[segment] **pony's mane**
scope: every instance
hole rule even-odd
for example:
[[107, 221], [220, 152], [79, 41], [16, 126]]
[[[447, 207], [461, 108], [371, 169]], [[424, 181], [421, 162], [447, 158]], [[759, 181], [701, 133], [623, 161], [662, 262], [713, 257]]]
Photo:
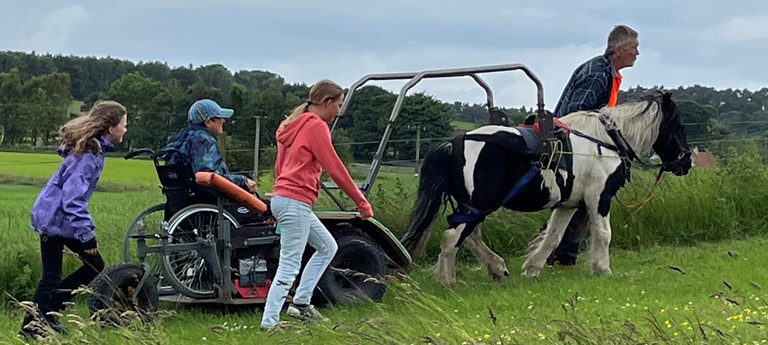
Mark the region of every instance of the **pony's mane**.
[[624, 137], [638, 154], [651, 153], [653, 144], [658, 136], [663, 114], [659, 102], [655, 100], [644, 100], [640, 101], [624, 103], [611, 107], [604, 107], [596, 111], [580, 111], [568, 114], [560, 119], [571, 127], [608, 143], [613, 143], [599, 118], [599, 114], [606, 114], [616, 125]]

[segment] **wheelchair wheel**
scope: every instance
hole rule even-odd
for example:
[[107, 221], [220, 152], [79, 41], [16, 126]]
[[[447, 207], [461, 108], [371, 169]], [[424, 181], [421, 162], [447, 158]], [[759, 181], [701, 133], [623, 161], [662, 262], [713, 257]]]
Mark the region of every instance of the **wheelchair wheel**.
[[[212, 270], [211, 263], [207, 262], [197, 250], [188, 250], [161, 255], [162, 259], [163, 270], [166, 274], [166, 280], [180, 293], [191, 298], [203, 299], [214, 297], [215, 278]], [[173, 244], [193, 243], [197, 242], [199, 238], [204, 239], [210, 236], [216, 237], [218, 228], [218, 215], [219, 211], [216, 206], [208, 204], [195, 204], [187, 207], [175, 214], [169, 221], [168, 230], [169, 242]], [[223, 215], [230, 224], [231, 229], [235, 229], [240, 226], [232, 215], [224, 210]]]
[[[122, 247], [122, 258], [123, 262], [128, 263], [141, 264], [137, 255], [137, 239], [131, 236], [138, 235], [163, 234], [164, 203], [160, 203], [151, 206], [143, 211], [130, 222], [125, 232]], [[162, 271], [161, 259], [158, 254], [150, 254], [144, 257], [144, 261], [150, 269], [149, 273], [159, 278], [157, 288], [159, 295], [169, 295], [174, 293], [173, 287], [163, 278]], [[144, 242], [148, 245], [160, 245], [160, 240], [151, 238], [146, 238]]]
[[87, 297], [87, 305], [93, 319], [104, 325], [126, 325], [132, 321], [131, 314], [125, 312], [135, 312], [142, 321], [150, 321], [157, 308], [159, 299], [158, 292], [155, 288], [157, 277], [153, 275], [148, 276], [145, 284], [137, 291], [138, 286], [145, 272], [142, 266], [129, 263], [123, 263], [107, 267], [89, 285], [93, 292]]
[[333, 260], [326, 271], [321, 277], [317, 286], [317, 292], [313, 297], [315, 305], [333, 304], [338, 305], [350, 305], [366, 300], [381, 301], [387, 287], [384, 281], [385, 276], [389, 274], [388, 259], [380, 247], [360, 229], [355, 227], [333, 232], [338, 245], [338, 250]]

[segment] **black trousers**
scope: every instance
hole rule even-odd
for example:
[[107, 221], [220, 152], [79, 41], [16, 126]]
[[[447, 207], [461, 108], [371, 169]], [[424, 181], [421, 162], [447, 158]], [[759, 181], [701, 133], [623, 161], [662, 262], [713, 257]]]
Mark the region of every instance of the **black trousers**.
[[[33, 297], [32, 302], [36, 303], [42, 316], [51, 311], [60, 311], [64, 309], [64, 303], [72, 299], [71, 292], [83, 285], [88, 285], [104, 268], [105, 264], [100, 253], [92, 254], [86, 253], [83, 244], [79, 240], [67, 238], [40, 235], [40, 243], [43, 273]], [[62, 280], [63, 250], [65, 246], [78, 255], [83, 265]]]
[[[575, 265], [580, 246], [586, 235], [586, 226], [589, 220], [586, 205], [581, 203], [572, 217], [558, 246], [552, 253], [547, 261], [551, 264], [558, 262], [563, 265]], [[542, 230], [546, 229], [546, 223]]]

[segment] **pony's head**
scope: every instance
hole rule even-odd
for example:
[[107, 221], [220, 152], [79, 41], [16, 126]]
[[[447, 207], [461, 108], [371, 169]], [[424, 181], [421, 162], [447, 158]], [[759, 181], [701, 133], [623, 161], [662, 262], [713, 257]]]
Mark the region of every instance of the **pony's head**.
[[660, 124], [658, 136], [656, 140], [653, 144], [653, 150], [659, 156], [662, 161], [662, 171], [668, 171], [678, 176], [686, 175], [690, 169], [692, 164], [691, 157], [691, 150], [688, 144], [681, 118], [677, 110], [676, 105], [672, 100], [670, 93], [664, 92], [662, 96], [661, 107], [663, 117]]
[[668, 171], [679, 176], [686, 175], [691, 167], [691, 150], [688, 145], [681, 118], [669, 92], [665, 92], [658, 95], [654, 94], [643, 97], [640, 101], [623, 103], [612, 107], [604, 107], [597, 111], [577, 111], [560, 118], [573, 128], [608, 143], [613, 142], [602, 120], [604, 115], [609, 118], [612, 126], [616, 126], [635, 151], [642, 154], [647, 154], [652, 151], [656, 153], [662, 161], [661, 171]]

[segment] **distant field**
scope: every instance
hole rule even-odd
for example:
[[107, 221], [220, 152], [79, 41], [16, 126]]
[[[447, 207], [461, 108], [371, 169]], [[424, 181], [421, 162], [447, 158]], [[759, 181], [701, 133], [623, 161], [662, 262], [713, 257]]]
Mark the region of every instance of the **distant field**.
[[[33, 182], [24, 184], [39, 184], [48, 179], [62, 161], [61, 157], [54, 153], [30, 153], [0, 152], [0, 183], [12, 176]], [[158, 180], [152, 162], [148, 160], [127, 160], [117, 157], [107, 157], [101, 181], [115, 184], [135, 186], [158, 186]], [[413, 176], [414, 167], [381, 166], [379, 176]], [[370, 168], [368, 164], [353, 164], [350, 169], [354, 178], [361, 181], [366, 177]]]
[[[61, 157], [54, 153], [28, 153], [0, 152], [0, 176], [14, 176], [23, 178], [31, 183], [24, 184], [39, 184], [48, 179], [62, 161]], [[157, 176], [151, 162], [147, 160], [126, 160], [116, 157], [107, 157], [101, 181], [124, 185], [139, 186], [152, 186], [157, 185]]]
[[73, 100], [68, 108], [68, 112], [71, 114], [80, 114], [81, 108], [85, 101]]
[[457, 121], [451, 121], [451, 126], [457, 129], [466, 130], [472, 130], [476, 128], [475, 124], [471, 122]]

